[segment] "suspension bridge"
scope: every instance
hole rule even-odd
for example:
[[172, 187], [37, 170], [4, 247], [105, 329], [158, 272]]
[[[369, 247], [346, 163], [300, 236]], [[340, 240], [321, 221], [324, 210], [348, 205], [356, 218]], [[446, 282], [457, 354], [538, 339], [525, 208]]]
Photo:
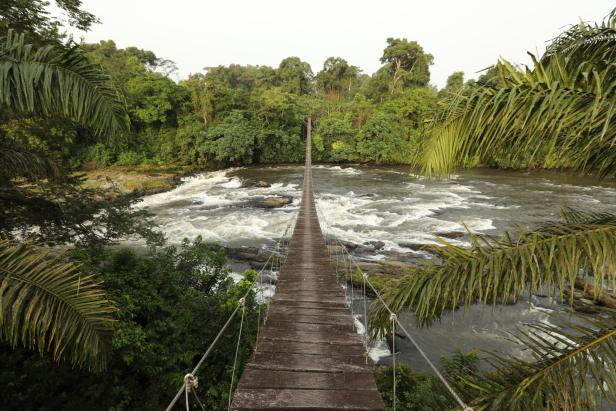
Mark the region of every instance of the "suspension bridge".
[[301, 409], [327, 409], [382, 410], [386, 409], [374, 383], [371, 365], [367, 365], [364, 345], [360, 337], [355, 331], [353, 318], [346, 304], [345, 293], [339, 286], [321, 230], [314, 200], [311, 163], [311, 144], [310, 121], [308, 131], [302, 200], [293, 235], [289, 243], [287, 259], [280, 271], [275, 295], [271, 301], [266, 323], [259, 338], [253, 358], [243, 372], [231, 406], [232, 410]]
[[[245, 367], [234, 394], [232, 392], [236, 379], [237, 354], [240, 346], [242, 325], [244, 321], [244, 297], [239, 303], [191, 373], [185, 376], [184, 382], [166, 410], [171, 411], [184, 394], [186, 410], [190, 410], [189, 393], [193, 393], [198, 404], [205, 409], [195, 392], [197, 385], [197, 372], [233, 319], [241, 312], [241, 321], [230, 387], [228, 409], [238, 411], [263, 410], [351, 410], [380, 411], [386, 408], [373, 378], [373, 367], [367, 355], [368, 337], [365, 329], [363, 340], [355, 329], [355, 319], [351, 310], [355, 285], [349, 273], [356, 269], [362, 274], [363, 304], [363, 320], [367, 327], [366, 290], [367, 285], [391, 314], [393, 374], [393, 409], [396, 409], [395, 341], [396, 329], [405, 334], [428, 363], [463, 410], [470, 410], [439, 372], [385, 303], [366, 275], [362, 273], [342, 243], [335, 243], [338, 248], [334, 264], [322, 229], [313, 189], [311, 151], [311, 123], [308, 119], [304, 179], [301, 203], [292, 232], [287, 246], [285, 236], [276, 246], [282, 245], [286, 252], [283, 257], [280, 252], [270, 255], [271, 270], [278, 272], [276, 292], [269, 304], [263, 323], [259, 309], [259, 328], [255, 350], [251, 360]], [[256, 285], [263, 284], [263, 271], [268, 267], [267, 262], [257, 277]], [[343, 288], [338, 282], [342, 271], [346, 275]], [[274, 261], [279, 261], [279, 266], [275, 267]]]

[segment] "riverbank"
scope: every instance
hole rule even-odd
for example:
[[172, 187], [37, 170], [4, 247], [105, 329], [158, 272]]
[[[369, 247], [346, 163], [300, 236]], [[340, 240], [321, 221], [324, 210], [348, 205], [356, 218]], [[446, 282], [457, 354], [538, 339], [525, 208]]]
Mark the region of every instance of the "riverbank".
[[210, 170], [196, 169], [190, 166], [174, 165], [157, 166], [147, 165], [138, 165], [134, 166], [114, 166], [76, 172], [75, 175], [83, 176], [82, 187], [87, 189], [110, 190], [116, 195], [123, 195], [137, 192], [144, 196], [169, 191], [182, 184], [182, 178], [201, 172]]

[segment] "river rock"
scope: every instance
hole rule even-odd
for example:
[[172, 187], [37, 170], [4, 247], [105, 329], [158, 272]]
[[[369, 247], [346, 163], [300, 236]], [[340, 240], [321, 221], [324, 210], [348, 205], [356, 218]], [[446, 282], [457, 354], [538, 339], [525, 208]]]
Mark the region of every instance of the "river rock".
[[269, 252], [260, 248], [254, 247], [242, 247], [240, 248], [226, 248], [226, 252], [229, 258], [239, 261], [246, 261], [251, 263], [264, 263], [268, 260], [269, 256]]
[[338, 245], [328, 245], [327, 247], [330, 254], [335, 255], [340, 255], [344, 254], [344, 250], [342, 246]]
[[401, 247], [407, 248], [414, 251], [421, 251], [426, 249], [427, 245], [426, 244], [416, 243], [406, 241], [402, 241], [397, 244]]
[[359, 244], [358, 244], [343, 240], [339, 240], [338, 242], [344, 246], [347, 250], [354, 250], [359, 247]]
[[369, 244], [373, 246], [375, 250], [381, 250], [385, 247], [385, 243], [382, 241], [370, 241], [366, 244]]
[[271, 187], [271, 184], [267, 182], [262, 180], [244, 179], [241, 186], [243, 188], [257, 187], [258, 188], [267, 188]]
[[582, 299], [574, 300], [573, 307], [576, 311], [584, 313], [593, 314], [598, 312], [599, 310], [594, 301], [586, 299], [587, 298], [580, 298]]
[[451, 239], [457, 239], [465, 236], [465, 233], [463, 232], [456, 231], [452, 231], [450, 232], [439, 232], [434, 234], [436, 235], [444, 238]]
[[267, 197], [253, 201], [253, 205], [256, 207], [265, 208], [275, 208], [282, 207], [291, 203], [292, 203], [293, 198], [289, 196], [273, 196], [271, 197]]

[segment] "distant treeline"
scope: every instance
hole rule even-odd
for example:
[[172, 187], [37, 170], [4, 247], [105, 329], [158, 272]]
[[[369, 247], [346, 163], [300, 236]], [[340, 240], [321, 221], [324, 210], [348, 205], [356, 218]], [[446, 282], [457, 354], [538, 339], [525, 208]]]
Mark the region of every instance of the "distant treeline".
[[[303, 119], [307, 114], [316, 118], [315, 150], [316, 160], [337, 162], [352, 161], [387, 163], [408, 163], [417, 151], [425, 118], [437, 107], [438, 93], [429, 83], [432, 58], [417, 42], [389, 38], [381, 60], [383, 66], [372, 76], [362, 74], [359, 68], [338, 57], [330, 57], [324, 63], [322, 70], [315, 74], [309, 64], [296, 57], [284, 58], [278, 67], [230, 65], [206, 68], [203, 73], [189, 75], [187, 80], [176, 83], [167, 77], [175, 68], [172, 62], [158, 58], [154, 53], [134, 48], [118, 49], [112, 40], [84, 46], [92, 60], [101, 64], [119, 84], [125, 93], [132, 124], [131, 134], [116, 141], [86, 145], [78, 158], [98, 166], [147, 162], [161, 163], [178, 162], [185, 164], [206, 165], [296, 162], [302, 159], [304, 148], [302, 133]], [[457, 72], [447, 86], [452, 91], [462, 86], [462, 74]]]
[[314, 143], [316, 160], [331, 162], [409, 163], [418, 152], [425, 123], [437, 107], [440, 97], [458, 91], [463, 85], [463, 73], [454, 73], [440, 92], [430, 85], [430, 66], [434, 59], [415, 41], [389, 38], [381, 59], [382, 67], [371, 76], [339, 57], [328, 58], [320, 71], [315, 74], [309, 64], [296, 57], [285, 58], [277, 67], [236, 65], [212, 67], [177, 83], [168, 77], [177, 69], [173, 62], [157, 57], [153, 52], [134, 48], [118, 49], [113, 41], [81, 45], [92, 62], [99, 63], [114, 80], [125, 96], [131, 123], [130, 131], [121, 135], [100, 138], [62, 119], [16, 121], [3, 124], [6, 133], [38, 150], [54, 153], [67, 169], [121, 165], [174, 163], [213, 167], [259, 163], [281, 163], [301, 161], [304, 151], [303, 118], [311, 114], [316, 121]]

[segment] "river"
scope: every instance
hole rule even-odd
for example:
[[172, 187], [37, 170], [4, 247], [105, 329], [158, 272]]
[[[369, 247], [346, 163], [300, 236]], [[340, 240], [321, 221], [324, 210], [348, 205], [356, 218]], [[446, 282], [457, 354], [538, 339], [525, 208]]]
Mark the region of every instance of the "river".
[[[616, 211], [616, 184], [550, 172], [530, 173], [489, 170], [468, 170], [443, 181], [430, 180], [412, 173], [408, 167], [392, 167], [315, 165], [313, 171], [317, 205], [326, 218], [329, 232], [341, 240], [361, 245], [378, 242], [378, 246], [365, 253], [358, 251], [357, 258], [368, 260], [419, 260], [430, 256], [417, 245], [436, 243], [438, 233], [447, 235], [452, 243], [465, 244], [464, 226], [475, 232], [494, 235], [517, 226], [532, 227], [545, 221], [558, 219], [563, 206], [589, 211]], [[171, 191], [145, 197], [139, 205], [154, 213], [156, 222], [172, 244], [200, 235], [207, 241], [216, 242], [229, 247], [271, 247], [280, 237], [299, 206], [303, 167], [294, 165], [238, 168], [206, 173], [185, 179], [184, 183]], [[428, 329], [416, 330], [410, 314], [401, 317], [433, 361], [459, 348], [465, 351], [478, 349], [493, 350], [524, 356], [523, 352], [508, 340], [507, 333], [534, 321], [548, 322], [553, 310], [563, 310], [540, 299], [497, 308], [471, 307], [465, 315], [461, 312], [445, 316], [442, 322]], [[409, 341], [397, 341], [402, 359], [422, 370], [425, 366]], [[290, 196], [293, 202], [281, 208], [265, 209], [256, 206], [254, 201], [267, 196]], [[264, 181], [272, 186], [266, 187], [247, 186], [246, 181]]]

